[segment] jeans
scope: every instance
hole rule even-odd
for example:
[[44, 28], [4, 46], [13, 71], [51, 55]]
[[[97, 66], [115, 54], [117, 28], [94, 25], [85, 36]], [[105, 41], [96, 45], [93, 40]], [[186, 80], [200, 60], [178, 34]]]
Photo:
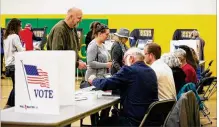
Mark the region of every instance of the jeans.
[[12, 107], [15, 106], [15, 71], [10, 71], [10, 76], [12, 80], [13, 86], [13, 87], [11, 91], [8, 99], [7, 104], [8, 105]]

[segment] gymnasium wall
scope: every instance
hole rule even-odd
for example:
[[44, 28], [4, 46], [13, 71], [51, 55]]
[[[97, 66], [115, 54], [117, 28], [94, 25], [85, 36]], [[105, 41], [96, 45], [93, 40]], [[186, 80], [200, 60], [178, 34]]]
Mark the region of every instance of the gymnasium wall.
[[94, 0], [90, 1], [84, 0], [64, 0], [60, 1], [56, 0], [31, 0], [33, 1], [25, 0], [21, 0], [17, 1], [11, 0], [1, 0], [1, 25], [5, 28], [5, 22], [7, 18], [24, 18], [57, 19], [64, 18], [66, 12], [69, 7], [76, 6], [82, 8], [84, 15], [83, 19], [108, 19], [108, 24], [109, 28], [114, 28], [118, 29], [124, 27], [132, 30], [135, 28], [154, 28], [154, 38], [155, 42], [161, 45], [162, 49], [162, 53], [169, 52], [170, 46], [170, 41], [172, 38], [175, 29], [198, 29], [202, 38], [206, 41], [205, 50], [205, 58], [207, 64], [210, 60], [214, 60], [212, 66], [213, 74], [216, 75], [216, 0], [150, 0], [137, 0], [133, 1], [121, 0]]

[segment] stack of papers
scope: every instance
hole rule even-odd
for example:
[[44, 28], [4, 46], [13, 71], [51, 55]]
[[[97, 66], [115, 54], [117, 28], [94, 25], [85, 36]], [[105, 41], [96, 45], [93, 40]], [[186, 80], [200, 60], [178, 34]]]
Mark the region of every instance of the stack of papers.
[[102, 90], [95, 91], [91, 90], [95, 87], [89, 88], [91, 87], [83, 89], [82, 89], [78, 91], [75, 92], [75, 101], [86, 100], [90, 97], [94, 95], [97, 95], [98, 98], [101, 98], [101, 96], [112, 96], [112, 90], [106, 91], [100, 91]]

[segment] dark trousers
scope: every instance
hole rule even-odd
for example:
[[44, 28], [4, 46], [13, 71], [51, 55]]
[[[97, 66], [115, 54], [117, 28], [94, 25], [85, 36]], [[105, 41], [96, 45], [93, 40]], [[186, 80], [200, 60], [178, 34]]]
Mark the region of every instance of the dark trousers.
[[3, 73], [3, 62], [4, 54], [1, 54], [1, 76]]
[[13, 86], [13, 87], [11, 91], [8, 99], [7, 104], [8, 105], [12, 107], [15, 106], [15, 71], [10, 71], [10, 76], [12, 80]]
[[92, 126], [96, 126], [99, 120], [105, 119], [109, 117], [109, 113], [111, 108], [110, 106], [109, 108], [105, 109], [102, 110], [100, 114], [100, 115], [99, 117], [99, 113], [92, 114], [90, 117], [91, 119], [91, 124]]

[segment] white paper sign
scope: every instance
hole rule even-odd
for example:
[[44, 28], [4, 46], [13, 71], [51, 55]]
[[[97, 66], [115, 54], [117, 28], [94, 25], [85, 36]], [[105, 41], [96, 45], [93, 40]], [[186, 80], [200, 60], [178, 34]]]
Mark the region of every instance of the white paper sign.
[[174, 52], [180, 45], [185, 45], [191, 48], [193, 48], [197, 55], [198, 56], [199, 56], [200, 48], [200, 41], [198, 40], [172, 40], [170, 43], [170, 52]]
[[48, 114], [59, 114], [59, 110], [61, 105], [70, 105], [74, 104], [74, 99], [75, 77], [75, 52], [73, 51], [29, 51], [25, 52], [20, 52], [15, 54], [15, 108], [15, 112], [29, 113]]

